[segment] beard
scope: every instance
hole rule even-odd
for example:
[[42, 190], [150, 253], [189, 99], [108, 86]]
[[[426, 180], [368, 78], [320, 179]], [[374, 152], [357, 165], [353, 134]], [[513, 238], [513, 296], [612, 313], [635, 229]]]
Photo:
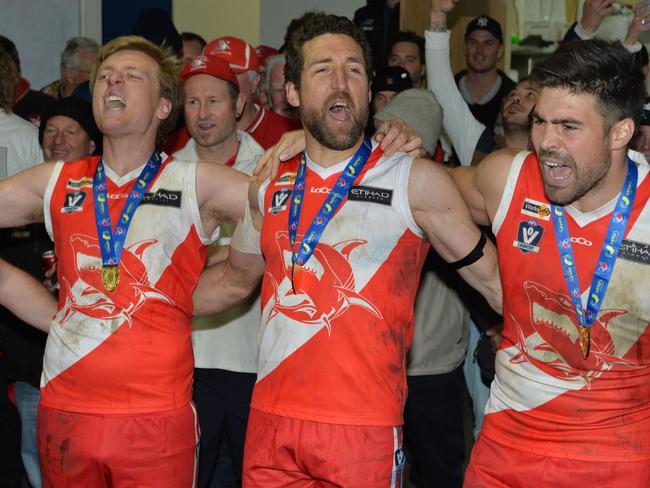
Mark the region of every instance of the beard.
[[[578, 200], [603, 182], [611, 166], [611, 159], [608, 152], [604, 152], [599, 159], [598, 163], [588, 169], [579, 167], [576, 163], [575, 159], [569, 154], [556, 151], [540, 149], [538, 153], [538, 158], [546, 195], [551, 202], [562, 205], [570, 204]], [[574, 183], [565, 187], [556, 187], [546, 180], [543, 164], [545, 158], [551, 159], [571, 168], [573, 172]]]
[[[300, 107], [300, 117], [305, 128], [322, 146], [332, 150], [343, 151], [351, 148], [358, 142], [364, 131], [368, 120], [368, 105], [363, 106], [360, 110], [356, 110], [351, 98], [347, 94], [339, 93], [329, 97], [320, 109], [314, 108], [308, 108], [301, 104]], [[328, 113], [335, 100], [343, 100], [347, 103], [350, 116], [351, 127], [347, 130], [342, 127], [334, 128], [330, 127], [327, 122]]]

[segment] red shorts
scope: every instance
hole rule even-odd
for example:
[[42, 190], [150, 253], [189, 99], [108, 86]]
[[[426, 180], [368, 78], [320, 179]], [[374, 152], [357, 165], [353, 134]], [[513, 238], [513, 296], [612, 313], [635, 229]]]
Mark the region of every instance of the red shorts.
[[484, 435], [480, 435], [472, 451], [471, 458], [465, 474], [464, 488], [528, 488], [532, 486], [562, 488], [598, 487], [617, 488], [631, 488], [650, 487], [650, 461], [616, 462], [575, 460], [566, 458], [551, 457], [523, 451], [505, 446], [488, 438]]
[[72, 413], [40, 406], [38, 412], [38, 446], [44, 487], [71, 487], [170, 488], [193, 487], [195, 483], [197, 446], [199, 437], [197, 417], [194, 405], [189, 404], [176, 410], [148, 414], [126, 415], [99, 415]]
[[243, 488], [326, 487], [401, 487], [403, 470], [405, 462], [402, 447], [402, 427], [340, 425], [300, 420], [274, 415], [251, 409], [247, 431], [244, 458]]

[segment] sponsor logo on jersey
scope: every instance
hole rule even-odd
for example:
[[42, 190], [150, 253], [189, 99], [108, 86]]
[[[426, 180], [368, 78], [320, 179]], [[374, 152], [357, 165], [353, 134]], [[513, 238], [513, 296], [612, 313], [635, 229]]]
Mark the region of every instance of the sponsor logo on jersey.
[[574, 244], [584, 245], [585, 246], [590, 247], [594, 244], [591, 241], [583, 237], [575, 237], [571, 236], [570, 239], [571, 243]]
[[276, 214], [286, 209], [292, 190], [289, 188], [283, 188], [276, 191], [272, 196], [270, 212], [273, 214]]
[[626, 239], [623, 239], [617, 257], [630, 261], [646, 265], [650, 265], [650, 244], [640, 242]]
[[550, 220], [550, 214], [551, 214], [549, 205], [546, 203], [540, 202], [527, 198], [526, 198], [521, 209], [521, 213], [530, 216], [543, 220], [548, 221]]
[[275, 186], [280, 186], [293, 185], [295, 181], [295, 173], [286, 173], [282, 175], [281, 175], [275, 183]]
[[62, 213], [81, 212], [82, 210], [82, 206], [87, 196], [86, 192], [82, 191], [78, 191], [76, 192], [66, 193], [65, 197], [65, 201], [64, 205], [61, 210]]
[[330, 188], [326, 187], [322, 187], [318, 188], [311, 187], [310, 189], [310, 193], [323, 194], [328, 194], [331, 192]]
[[149, 192], [145, 193], [141, 201], [141, 205], [148, 204], [170, 207], [181, 208], [182, 191], [176, 191], [166, 190], [161, 188], [154, 193]]
[[540, 249], [538, 245], [543, 235], [544, 229], [540, 224], [532, 220], [520, 222], [517, 234], [517, 240], [513, 241], [513, 246], [519, 248], [522, 253], [534, 252], [539, 253]]
[[348, 193], [348, 201], [362, 201], [391, 206], [392, 201], [393, 191], [394, 190], [367, 186], [352, 186]]
[[67, 189], [78, 190], [82, 188], [92, 188], [93, 184], [93, 179], [89, 177], [85, 177], [76, 181], [71, 179], [67, 181], [66, 187]]

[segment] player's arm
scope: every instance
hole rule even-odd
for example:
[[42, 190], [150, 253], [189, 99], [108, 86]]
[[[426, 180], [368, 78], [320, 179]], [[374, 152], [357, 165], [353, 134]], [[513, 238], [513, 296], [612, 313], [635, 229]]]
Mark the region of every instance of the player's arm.
[[[405, 152], [419, 157], [422, 153], [422, 139], [414, 134], [412, 129], [407, 123], [400, 119], [395, 119], [380, 122], [373, 137], [379, 144], [387, 157], [398, 151]], [[253, 174], [261, 178], [273, 178], [277, 175], [281, 163], [290, 159], [306, 149], [305, 131], [301, 129], [285, 133], [276, 144], [267, 150], [257, 163]]]
[[49, 332], [50, 324], [57, 308], [57, 303], [54, 297], [45, 287], [29, 274], [10, 264], [4, 260], [0, 258], [0, 304], [8, 309], [15, 315], [23, 321], [45, 332]]
[[43, 198], [55, 163], [44, 163], [33, 167], [0, 181], [0, 227], [12, 227], [30, 224], [44, 221]]
[[489, 226], [494, 218], [504, 190], [510, 168], [517, 151], [504, 150], [491, 153], [476, 166], [454, 168], [450, 172], [475, 222], [480, 225]]
[[260, 246], [260, 233], [262, 217], [257, 201], [258, 185], [251, 180], [249, 192], [249, 201], [242, 205], [244, 211], [231, 240], [227, 259], [207, 267], [202, 273], [193, 296], [195, 315], [203, 315], [215, 313], [225, 310], [247, 298], [253, 291], [259, 282], [264, 271], [265, 265]]
[[241, 172], [220, 164], [205, 162], [198, 162], [196, 173], [196, 186], [197, 200], [201, 217], [203, 229], [206, 235], [211, 235], [215, 228], [225, 222], [237, 222], [243, 217], [243, 211], [247, 197], [248, 185], [250, 177]]
[[444, 167], [423, 159], [415, 159], [410, 172], [408, 192], [411, 211], [417, 225], [422, 229], [437, 252], [446, 262], [458, 264], [458, 272], [468, 283], [479, 291], [496, 311], [501, 312], [502, 291], [498, 268], [496, 250], [493, 244], [481, 234], [450, 175]]

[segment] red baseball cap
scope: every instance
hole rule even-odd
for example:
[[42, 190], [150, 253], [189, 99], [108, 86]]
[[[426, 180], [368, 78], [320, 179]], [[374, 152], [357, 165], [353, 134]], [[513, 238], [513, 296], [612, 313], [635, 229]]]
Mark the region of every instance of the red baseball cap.
[[257, 55], [255, 49], [244, 40], [237, 38], [228, 36], [219, 38], [212, 41], [205, 47], [204, 53], [213, 55], [223, 59], [228, 62], [233, 73], [238, 74], [251, 70], [257, 71], [259, 65]]
[[213, 55], [205, 54], [195, 58], [187, 63], [183, 68], [181, 72], [181, 77], [184, 82], [192, 76], [200, 74], [206, 74], [233, 84], [239, 93], [239, 85], [236, 77], [230, 68], [229, 64], [225, 60]]
[[258, 45], [256, 48], [256, 53], [258, 60], [259, 66], [262, 66], [268, 57], [278, 54], [278, 50], [272, 47], [264, 45]]

